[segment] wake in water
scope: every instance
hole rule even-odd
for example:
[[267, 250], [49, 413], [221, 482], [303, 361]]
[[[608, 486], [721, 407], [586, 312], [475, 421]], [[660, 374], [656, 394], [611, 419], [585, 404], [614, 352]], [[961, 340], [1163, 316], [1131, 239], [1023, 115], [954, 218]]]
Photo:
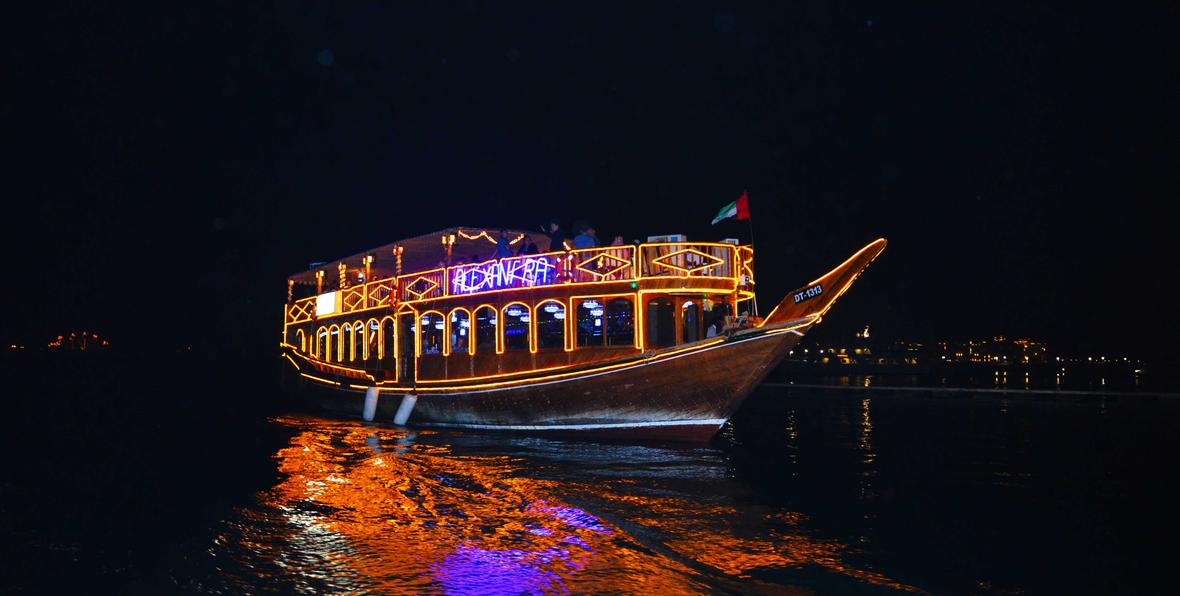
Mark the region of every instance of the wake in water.
[[352, 422], [286, 417], [274, 421], [297, 431], [290, 444], [275, 455], [284, 480], [226, 521], [210, 552], [232, 590], [265, 586], [304, 592], [351, 591], [479, 593], [775, 591], [783, 588], [778, 572], [818, 568], [850, 587], [910, 589], [882, 575], [847, 563], [848, 546], [808, 535], [803, 526], [807, 516], [789, 511], [758, 511], [755, 532], [745, 527], [751, 514], [729, 503], [728, 495], [708, 493], [725, 475], [715, 450], [603, 445], [518, 437], [418, 433]]

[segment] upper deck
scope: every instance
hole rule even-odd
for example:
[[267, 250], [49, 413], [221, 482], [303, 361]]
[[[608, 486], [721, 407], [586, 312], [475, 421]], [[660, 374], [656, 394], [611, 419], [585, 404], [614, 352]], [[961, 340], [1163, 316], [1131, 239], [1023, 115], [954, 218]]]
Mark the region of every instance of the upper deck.
[[[405, 272], [372, 278], [375, 253], [358, 255], [335, 264], [335, 273], [328, 267], [291, 277], [284, 323], [294, 324], [407, 304], [457, 300], [508, 292], [536, 290], [547, 294], [596, 290], [594, 286], [672, 288], [686, 292], [697, 291], [736, 293], [743, 299], [753, 294], [753, 249], [747, 245], [716, 242], [654, 242], [640, 244], [557, 251]], [[315, 279], [316, 295], [293, 299], [292, 290], [297, 278], [307, 284], [309, 276]], [[405, 252], [397, 244], [383, 249], [396, 259]], [[437, 246], [447, 247], [448, 238], [454, 243], [455, 234], [443, 232]]]

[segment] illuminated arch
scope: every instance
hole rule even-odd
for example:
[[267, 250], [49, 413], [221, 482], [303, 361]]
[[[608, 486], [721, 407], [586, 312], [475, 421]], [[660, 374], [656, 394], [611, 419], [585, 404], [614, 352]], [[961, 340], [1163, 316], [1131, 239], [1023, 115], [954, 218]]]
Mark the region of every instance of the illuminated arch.
[[[539, 303], [534, 307], [532, 321], [533, 344], [536, 349], [549, 349], [554, 348], [563, 349], [567, 346], [566, 335], [566, 306], [557, 299], [549, 299]], [[557, 332], [561, 335], [553, 337]]]
[[328, 352], [329, 338], [327, 327], [321, 326], [316, 330], [314, 356], [319, 359], [325, 359]]
[[[470, 341], [473, 353], [490, 347], [494, 353], [502, 353], [499, 330], [500, 318], [495, 307], [489, 304], [482, 304], [472, 310], [474, 322], [473, 327], [473, 335]], [[483, 331], [479, 330], [481, 326], [479, 323], [481, 314], [488, 315], [483, 319], [488, 322]], [[487, 342], [487, 334], [491, 334], [491, 341]]]
[[[511, 302], [503, 307], [500, 312], [502, 322], [498, 329], [501, 337], [501, 352], [512, 350], [527, 350], [531, 352], [535, 351], [535, 346], [533, 342], [532, 325], [532, 309], [524, 302]], [[519, 340], [515, 330], [521, 330], [524, 334], [523, 343]], [[516, 314], [509, 314], [510, 311], [514, 312], [523, 311]]]
[[364, 340], [363, 359], [368, 360], [372, 358], [376, 351], [378, 358], [380, 358], [381, 351], [378, 346], [381, 337], [380, 328], [380, 323], [376, 318], [372, 318], [365, 322], [364, 332], [365, 342]]
[[339, 351], [341, 355], [340, 361], [344, 362], [349, 360], [349, 349], [353, 332], [351, 323], [345, 322], [340, 326], [339, 344], [340, 346]]
[[[326, 357], [323, 359], [326, 361], [333, 361], [331, 357], [335, 356], [335, 361], [340, 363], [340, 343], [341, 345], [340, 336], [341, 338], [339, 325], [334, 324], [328, 327], [328, 348]], [[333, 335], [335, 336], [335, 340], [333, 340]]]
[[[395, 316], [385, 316], [379, 321], [378, 338], [378, 358], [382, 360], [386, 359], [386, 346], [384, 329], [387, 321], [390, 323], [393, 333], [394, 338], [396, 338], [397, 328]], [[393, 346], [396, 350], [396, 340], [395, 342], [395, 346]]]
[[635, 327], [636, 311], [634, 296], [623, 295], [623, 296], [606, 297], [605, 303], [606, 317], [604, 332], [606, 346], [633, 346], [636, 342], [637, 329]]
[[298, 343], [300, 351], [306, 353], [308, 352], [307, 348], [306, 333], [301, 329], [296, 329], [295, 337], [298, 339]]
[[[445, 323], [444, 340], [444, 355], [451, 355], [453, 348], [451, 337], [462, 337], [462, 340], [453, 340], [456, 342], [460, 342], [467, 347], [465, 351], [469, 354], [474, 354], [474, 344], [470, 341], [472, 337], [471, 321], [473, 317], [472, 312], [465, 308], [459, 307], [451, 310], [444, 319]], [[467, 327], [462, 326], [463, 321], [458, 319], [457, 315], [461, 313], [466, 316]], [[460, 324], [460, 328], [457, 332], [451, 326], [457, 323]]]
[[445, 322], [446, 318], [440, 310], [429, 310], [422, 312], [415, 317], [417, 329], [416, 337], [417, 345], [416, 353], [420, 355], [428, 353], [442, 355], [445, 342]]
[[365, 341], [365, 325], [364, 321], [358, 320], [353, 322], [353, 332], [350, 341], [350, 361], [355, 362], [358, 360], [358, 352], [363, 352]]

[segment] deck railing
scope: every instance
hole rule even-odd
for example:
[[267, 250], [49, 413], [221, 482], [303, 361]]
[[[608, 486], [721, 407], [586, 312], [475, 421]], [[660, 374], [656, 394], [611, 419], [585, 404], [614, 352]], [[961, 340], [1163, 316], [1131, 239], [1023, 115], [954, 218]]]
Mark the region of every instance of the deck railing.
[[286, 308], [286, 323], [291, 324], [309, 321], [317, 315], [317, 301], [321, 308], [317, 316], [324, 317], [393, 305], [395, 296], [399, 303], [473, 294], [496, 289], [523, 288], [564, 284], [637, 280], [641, 278], [727, 278], [752, 282], [753, 251], [748, 247], [722, 243], [692, 243], [684, 242], [613, 246], [520, 256], [411, 273], [372, 281], [333, 292], [335, 298], [322, 302], [316, 296], [294, 300]]
[[736, 245], [712, 243], [661, 243], [641, 245], [642, 256], [641, 269], [641, 277], [671, 276], [680, 277], [714, 277], [733, 278], [736, 267]]
[[573, 282], [589, 282], [634, 279], [634, 263], [635, 247], [627, 245], [574, 250], [569, 252], [568, 267], [568, 278]]
[[431, 270], [397, 277], [398, 295], [398, 302], [405, 302], [443, 297], [447, 295], [447, 272], [445, 268]]

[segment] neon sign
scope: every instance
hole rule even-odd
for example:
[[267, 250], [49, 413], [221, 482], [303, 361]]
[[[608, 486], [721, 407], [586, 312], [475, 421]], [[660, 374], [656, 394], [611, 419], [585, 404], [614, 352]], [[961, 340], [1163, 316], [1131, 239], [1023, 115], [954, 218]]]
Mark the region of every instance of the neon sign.
[[450, 268], [452, 295], [468, 294], [495, 289], [546, 285], [557, 281], [554, 272], [556, 265], [546, 257], [523, 257]]

